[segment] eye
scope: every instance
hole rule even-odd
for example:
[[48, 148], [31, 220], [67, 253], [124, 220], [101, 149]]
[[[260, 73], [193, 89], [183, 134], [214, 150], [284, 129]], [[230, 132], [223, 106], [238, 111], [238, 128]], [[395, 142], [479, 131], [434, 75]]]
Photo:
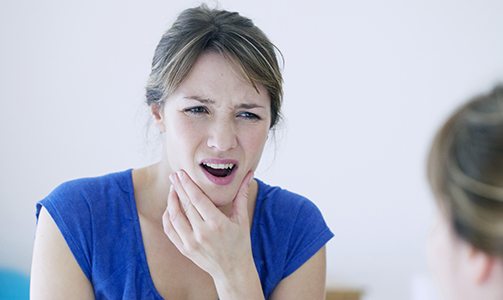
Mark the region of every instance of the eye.
[[194, 107], [190, 107], [183, 110], [185, 113], [190, 114], [196, 115], [207, 114], [208, 112], [207, 108], [203, 106], [196, 106]]
[[249, 112], [241, 112], [237, 115], [239, 118], [243, 118], [249, 120], [253, 120], [253, 121], [257, 120], [261, 120], [261, 117], [253, 113]]

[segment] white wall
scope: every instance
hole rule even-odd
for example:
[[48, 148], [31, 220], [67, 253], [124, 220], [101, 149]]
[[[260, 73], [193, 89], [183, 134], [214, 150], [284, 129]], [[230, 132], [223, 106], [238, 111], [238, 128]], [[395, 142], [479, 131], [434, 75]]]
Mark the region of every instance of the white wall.
[[[219, 1], [222, 8], [239, 11], [254, 20], [281, 49], [286, 59], [284, 123], [278, 134], [277, 147], [270, 147], [257, 177], [308, 196], [320, 207], [336, 236], [328, 246], [328, 272], [330, 285], [365, 287], [367, 300], [409, 299], [413, 279], [427, 271], [423, 250], [433, 207], [424, 178], [424, 160], [431, 135], [444, 117], [461, 101], [503, 79], [503, 2], [499, 1], [302, 1], [229, 1]], [[155, 147], [145, 144], [144, 87], [154, 49], [161, 35], [183, 8], [195, 5], [198, 1], [123, 1], [3, 0], [0, 6], [0, 251], [0, 266], [10, 266], [29, 272], [35, 223], [34, 203], [58, 184], [72, 178], [95, 175], [144, 165], [155, 157]]]

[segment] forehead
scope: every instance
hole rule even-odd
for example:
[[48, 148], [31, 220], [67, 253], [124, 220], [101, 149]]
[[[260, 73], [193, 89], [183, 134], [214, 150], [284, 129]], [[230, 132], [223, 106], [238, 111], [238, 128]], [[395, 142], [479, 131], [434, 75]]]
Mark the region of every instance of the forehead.
[[184, 96], [193, 96], [195, 95], [212, 99], [216, 102], [226, 101], [239, 102], [254, 102], [264, 104], [270, 104], [270, 99], [268, 93], [263, 85], [257, 83], [257, 90], [244, 76], [239, 67], [233, 62], [221, 54], [211, 51], [200, 55], [197, 59], [191, 70], [174, 93]]

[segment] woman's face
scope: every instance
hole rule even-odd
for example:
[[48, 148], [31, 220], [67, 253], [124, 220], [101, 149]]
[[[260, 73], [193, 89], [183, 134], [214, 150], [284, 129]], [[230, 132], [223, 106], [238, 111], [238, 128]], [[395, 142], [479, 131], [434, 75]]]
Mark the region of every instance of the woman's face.
[[200, 55], [189, 74], [171, 96], [166, 100], [161, 118], [158, 122], [164, 132], [163, 138], [166, 151], [166, 158], [172, 171], [183, 169], [217, 206], [227, 205], [233, 200], [243, 179], [250, 170], [255, 170], [259, 162], [268, 134], [270, 122], [270, 99], [267, 92], [263, 86], [257, 86], [258, 92], [239, 72], [237, 66], [220, 54], [212, 52], [207, 52]]

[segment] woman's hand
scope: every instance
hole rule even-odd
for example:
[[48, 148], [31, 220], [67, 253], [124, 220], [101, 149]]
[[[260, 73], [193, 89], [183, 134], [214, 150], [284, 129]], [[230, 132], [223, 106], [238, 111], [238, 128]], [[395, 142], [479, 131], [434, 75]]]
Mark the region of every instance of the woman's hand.
[[247, 297], [251, 294], [263, 297], [257, 272], [253, 260], [250, 237], [250, 225], [248, 213], [248, 189], [252, 176], [251, 170], [245, 177], [232, 204], [232, 209], [229, 216], [224, 215], [192, 180], [184, 171], [179, 171], [169, 177], [172, 183], [168, 197], [168, 205], [163, 217], [163, 225], [165, 233], [180, 252], [213, 277], [220, 299], [228, 298], [233, 299], [240, 295]]

